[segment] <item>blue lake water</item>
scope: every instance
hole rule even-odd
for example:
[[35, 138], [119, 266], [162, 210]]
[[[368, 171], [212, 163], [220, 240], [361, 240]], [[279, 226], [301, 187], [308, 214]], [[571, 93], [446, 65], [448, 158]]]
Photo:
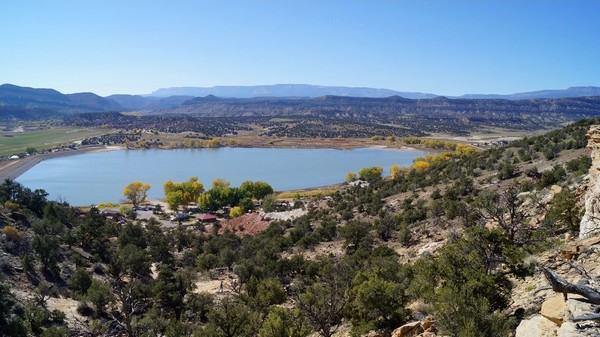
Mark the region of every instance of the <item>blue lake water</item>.
[[124, 150], [107, 152], [91, 153], [45, 160], [26, 172], [15, 180], [34, 190], [40, 188], [48, 191], [50, 199], [62, 199], [73, 205], [88, 205], [103, 202], [118, 202], [122, 200], [122, 190], [129, 183], [137, 180], [152, 184], [148, 198], [163, 199], [162, 185], [166, 180], [184, 181], [196, 175], [208, 190], [211, 186], [213, 179], [220, 178], [230, 181], [232, 186], [238, 186], [245, 180], [259, 180], [268, 182], [275, 190], [282, 191], [329, 185], [343, 182], [347, 171], [357, 172], [362, 167], [381, 166], [384, 170], [384, 174], [388, 174], [391, 165], [410, 165], [416, 157], [425, 155], [425, 152], [366, 148], [349, 150], [317, 149], [228, 148], [211, 149], [143, 150], [128, 151]]

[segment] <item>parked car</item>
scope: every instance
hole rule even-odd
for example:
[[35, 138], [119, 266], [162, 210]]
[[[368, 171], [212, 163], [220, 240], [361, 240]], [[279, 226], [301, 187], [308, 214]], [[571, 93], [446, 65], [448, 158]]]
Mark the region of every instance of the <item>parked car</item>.
[[189, 214], [188, 213], [184, 213], [180, 212], [172, 216], [170, 220], [173, 221], [183, 221], [188, 219], [189, 218]]

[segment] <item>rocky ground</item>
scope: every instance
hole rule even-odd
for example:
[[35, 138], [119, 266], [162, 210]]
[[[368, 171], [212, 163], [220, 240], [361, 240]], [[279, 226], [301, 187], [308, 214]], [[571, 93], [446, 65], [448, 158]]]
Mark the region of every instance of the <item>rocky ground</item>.
[[[514, 280], [517, 285], [513, 293], [513, 301], [512, 310], [525, 314], [525, 319], [521, 321], [516, 331], [516, 337], [553, 337], [600, 336], [600, 322], [592, 320], [586, 320], [578, 321], [573, 319], [584, 315], [596, 313], [600, 310], [600, 306], [577, 294], [569, 294], [565, 296], [552, 290], [542, 273], [538, 271], [533, 277], [529, 277], [524, 280]], [[569, 282], [579, 285], [588, 285], [596, 289], [600, 289], [598, 282], [600, 278], [600, 237], [592, 240], [571, 242], [566, 248], [544, 254], [537, 259], [539, 264], [554, 271]], [[569, 247], [578, 247], [581, 252], [574, 255], [566, 254], [571, 248]]]
[[221, 227], [219, 231], [221, 234], [227, 231], [230, 231], [239, 236], [250, 235], [254, 235], [267, 229], [270, 223], [264, 219], [260, 214], [256, 212], [252, 212], [232, 219], [230, 219], [221, 223]]
[[[520, 282], [515, 280], [517, 286], [513, 294], [513, 308], [515, 312], [519, 311], [525, 315], [525, 319], [521, 321], [516, 331], [516, 337], [553, 337], [600, 336], [600, 316], [596, 315], [594, 319], [581, 319], [588, 315], [600, 313], [600, 301], [586, 298], [577, 294], [557, 293], [550, 287], [547, 278], [538, 271], [534, 277], [530, 277]], [[537, 258], [539, 266], [547, 268], [574, 285], [593, 288], [598, 293], [600, 289], [600, 238], [598, 234], [600, 210], [598, 206], [598, 198], [600, 194], [600, 127], [592, 126], [588, 134], [589, 138], [588, 147], [591, 151], [592, 163], [586, 185], [582, 184], [580, 190], [585, 190], [585, 213], [581, 221], [580, 230], [580, 238], [572, 240], [567, 236], [555, 249], [545, 253]]]

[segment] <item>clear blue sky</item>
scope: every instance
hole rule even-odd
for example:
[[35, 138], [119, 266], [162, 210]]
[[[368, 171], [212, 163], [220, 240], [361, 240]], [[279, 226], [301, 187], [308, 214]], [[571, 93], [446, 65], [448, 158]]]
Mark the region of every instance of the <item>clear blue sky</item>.
[[116, 93], [149, 93], [161, 87], [296, 83], [386, 88], [403, 91], [417, 91], [448, 95], [471, 93], [508, 93], [584, 85], [600, 86], [600, 1], [555, 0], [535, 1], [417, 1], [326, 1], [276, 0], [270, 1], [114, 0], [39, 0], [0, 0], [0, 82], [35, 87], [50, 87], [65, 93], [89, 91], [104, 95]]

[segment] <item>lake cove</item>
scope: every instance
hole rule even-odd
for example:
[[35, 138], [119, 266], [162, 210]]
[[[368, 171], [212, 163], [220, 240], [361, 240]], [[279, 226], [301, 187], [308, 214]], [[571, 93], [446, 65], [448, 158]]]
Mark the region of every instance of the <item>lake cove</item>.
[[330, 185], [342, 182], [349, 171], [357, 172], [362, 167], [381, 166], [384, 170], [384, 174], [388, 174], [391, 165], [410, 165], [415, 158], [426, 155], [425, 151], [367, 148], [348, 150], [318, 149], [241, 148], [221, 148], [213, 149], [141, 150], [128, 151], [124, 150], [81, 154], [67, 157], [55, 158], [43, 161], [20, 176], [16, 181], [31, 189], [43, 189], [47, 191], [50, 199], [60, 199], [79, 206], [108, 202], [118, 202], [123, 199], [122, 190], [129, 183], [137, 180], [149, 183], [153, 186], [149, 192], [149, 199], [163, 199], [162, 184], [168, 180], [185, 181], [197, 175], [207, 190], [214, 180], [220, 178], [230, 181], [232, 186], [239, 186], [242, 182], [247, 180], [268, 182], [276, 191], [291, 190]]

